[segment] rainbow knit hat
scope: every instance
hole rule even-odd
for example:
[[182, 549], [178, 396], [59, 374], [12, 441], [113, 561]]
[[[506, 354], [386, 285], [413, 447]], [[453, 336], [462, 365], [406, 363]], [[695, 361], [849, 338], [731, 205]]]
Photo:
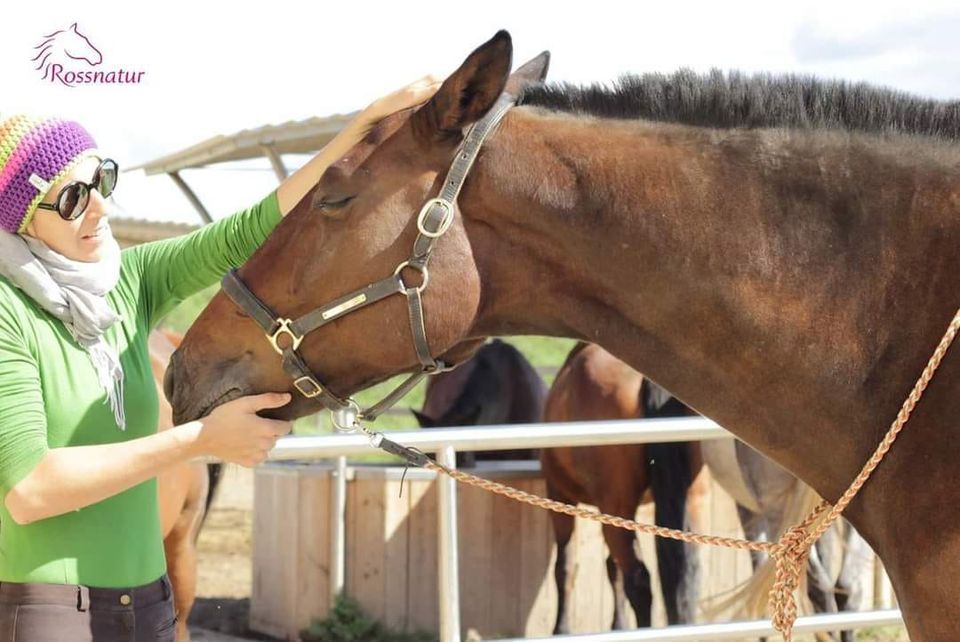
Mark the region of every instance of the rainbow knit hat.
[[0, 116], [0, 228], [11, 233], [22, 232], [30, 222], [39, 204], [52, 186], [70, 173], [77, 164], [89, 156], [96, 155], [96, 144], [88, 132], [77, 123], [53, 118], [40, 118], [19, 114], [8, 117]]

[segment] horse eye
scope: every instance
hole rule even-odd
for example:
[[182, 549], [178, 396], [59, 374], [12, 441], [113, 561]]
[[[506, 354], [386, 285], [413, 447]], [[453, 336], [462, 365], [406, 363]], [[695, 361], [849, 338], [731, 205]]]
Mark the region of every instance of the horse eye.
[[325, 198], [317, 204], [317, 209], [328, 210], [339, 209], [345, 207], [348, 203], [354, 199], [354, 196], [347, 196], [349, 197], [337, 198]]

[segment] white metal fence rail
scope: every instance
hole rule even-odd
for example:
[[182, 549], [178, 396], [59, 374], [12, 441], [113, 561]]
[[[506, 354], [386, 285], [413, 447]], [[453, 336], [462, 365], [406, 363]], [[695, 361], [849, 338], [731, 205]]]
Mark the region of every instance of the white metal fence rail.
[[[732, 436], [712, 421], [699, 417], [671, 418], [512, 425], [437, 429], [389, 433], [392, 440], [436, 455], [442, 464], [454, 467], [456, 451], [467, 451], [690, 441], [724, 438]], [[370, 454], [371, 448], [367, 436], [353, 433], [282, 438], [269, 456], [271, 460], [293, 460], [338, 458], [334, 482], [331, 486], [331, 504], [334, 514], [331, 520], [331, 600], [344, 588], [345, 541], [346, 455]], [[456, 481], [442, 477], [438, 482], [438, 580], [441, 587], [439, 609], [441, 642], [460, 642], [459, 594]], [[698, 625], [688, 625], [601, 634], [558, 636], [542, 640], [594, 640], [598, 642], [709, 640], [746, 636], [775, 635], [767, 620]], [[866, 612], [810, 616], [798, 619], [794, 632], [801, 633], [902, 624], [898, 609]]]

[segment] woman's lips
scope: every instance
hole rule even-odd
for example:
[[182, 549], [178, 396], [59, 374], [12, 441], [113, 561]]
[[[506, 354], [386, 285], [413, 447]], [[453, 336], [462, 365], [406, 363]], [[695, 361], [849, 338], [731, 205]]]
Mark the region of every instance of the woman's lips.
[[80, 237], [84, 240], [98, 240], [102, 238], [110, 228], [107, 226], [102, 226], [95, 229], [92, 233]]

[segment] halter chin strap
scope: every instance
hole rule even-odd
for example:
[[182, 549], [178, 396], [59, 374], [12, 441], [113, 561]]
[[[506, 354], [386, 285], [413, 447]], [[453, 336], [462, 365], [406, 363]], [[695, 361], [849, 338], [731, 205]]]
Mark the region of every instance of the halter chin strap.
[[[426, 377], [451, 369], [451, 365], [433, 358], [426, 335], [422, 297], [429, 284], [428, 262], [433, 251], [454, 220], [458, 195], [484, 141], [515, 102], [515, 97], [505, 92], [498, 100], [485, 117], [472, 126], [457, 153], [438, 196], [426, 202], [417, 216], [418, 233], [410, 257], [398, 265], [392, 275], [346, 294], [294, 320], [277, 315], [244, 284], [235, 270], [231, 270], [222, 280], [222, 288], [232, 301], [260, 326], [274, 349], [280, 356], [283, 369], [292, 378], [295, 387], [305, 398], [317, 400], [333, 412], [333, 422], [339, 430], [352, 429], [359, 419], [373, 420], [396, 403]], [[343, 399], [324, 386], [297, 352], [305, 335], [336, 319], [396, 294], [404, 294], [408, 303], [408, 313], [414, 347], [421, 369], [410, 376], [380, 402], [364, 410], [351, 398]], [[407, 269], [420, 272], [420, 285], [408, 286], [402, 278]]]

